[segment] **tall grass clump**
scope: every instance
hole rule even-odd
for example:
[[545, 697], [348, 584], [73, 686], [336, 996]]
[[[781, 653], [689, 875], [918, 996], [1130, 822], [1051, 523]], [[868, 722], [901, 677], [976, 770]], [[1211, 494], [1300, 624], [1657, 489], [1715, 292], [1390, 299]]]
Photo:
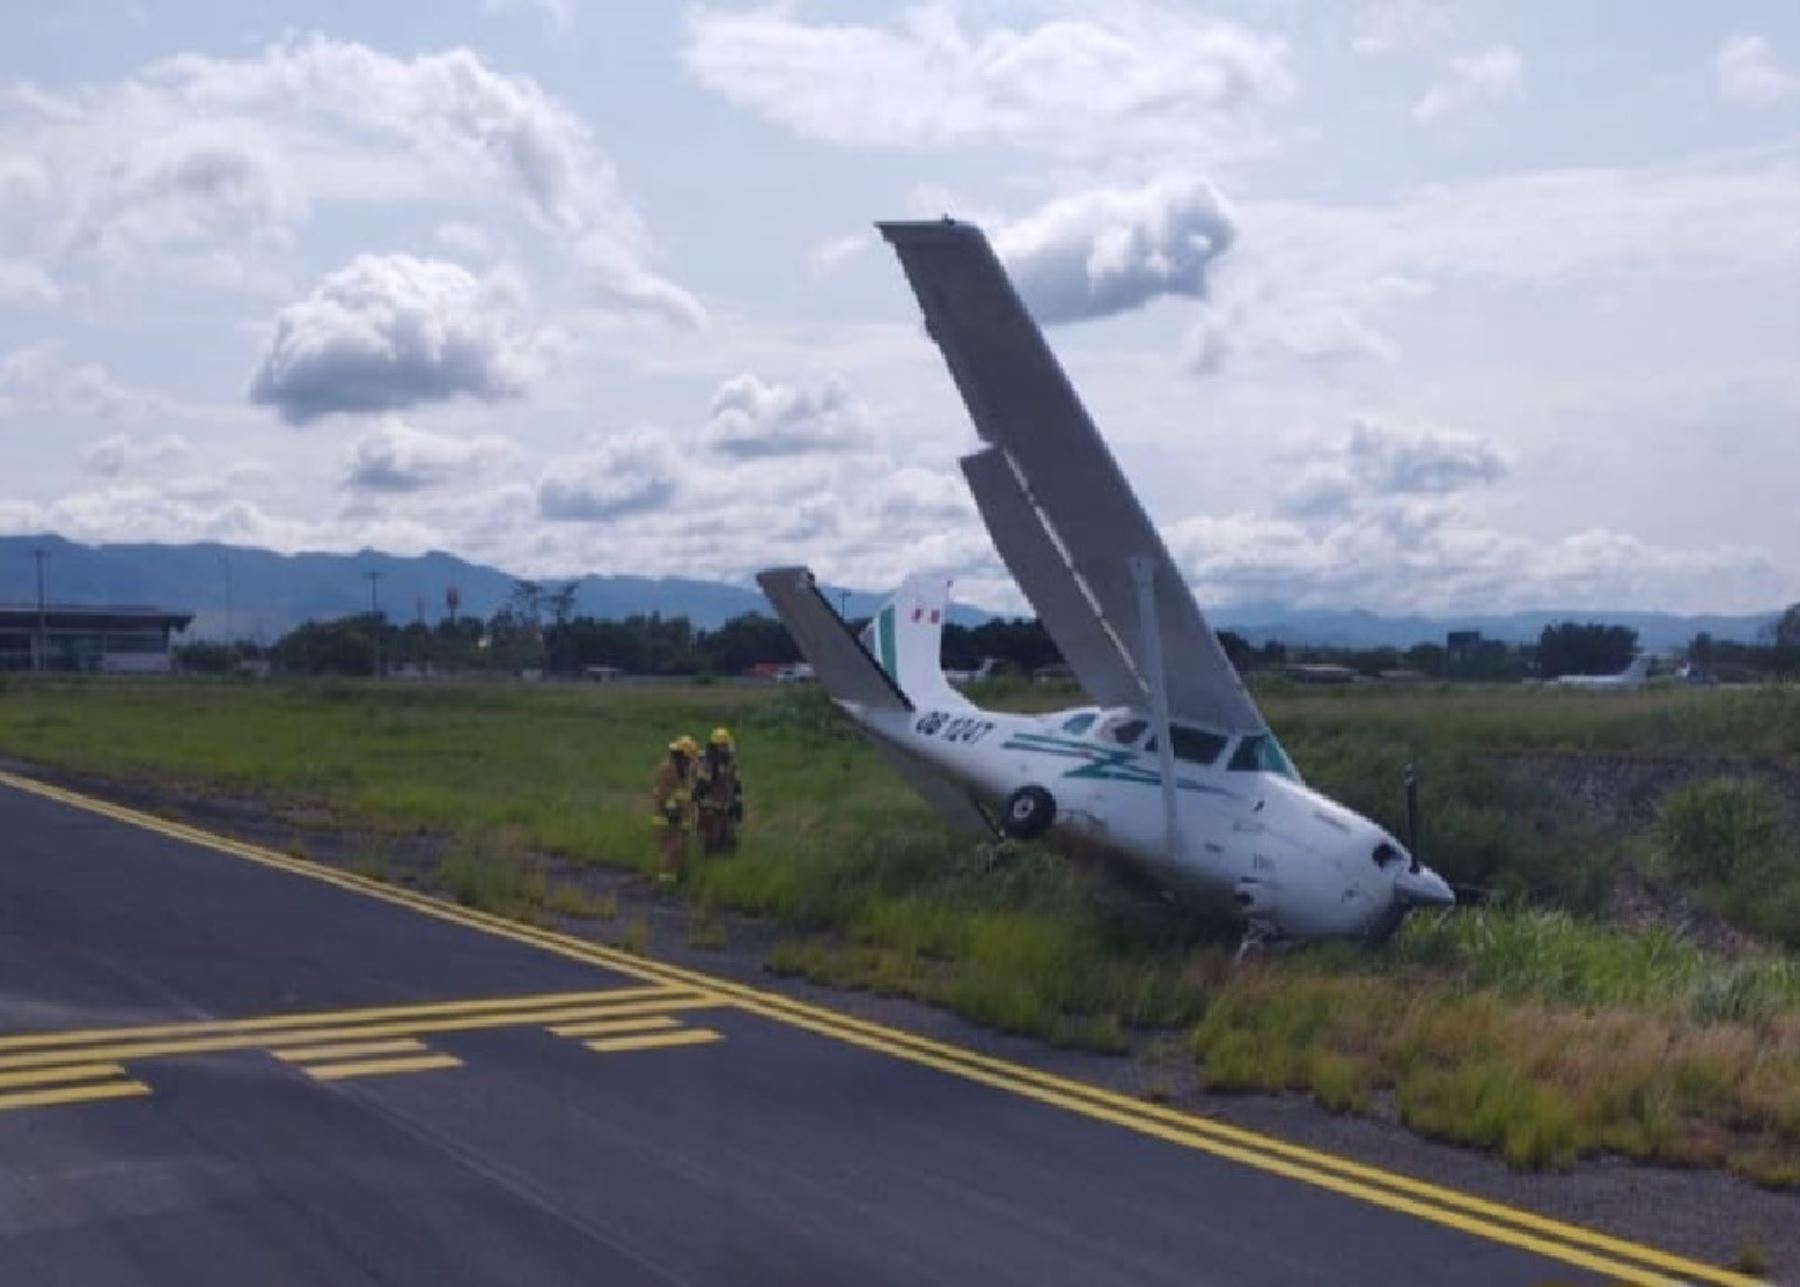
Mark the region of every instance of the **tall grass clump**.
[[1800, 844], [1788, 833], [1782, 807], [1766, 784], [1756, 779], [1724, 778], [1690, 784], [1670, 792], [1662, 801], [1652, 833], [1653, 869], [1667, 880], [1693, 892], [1708, 906], [1734, 923], [1794, 948], [1800, 948]]
[[1669, 874], [1697, 885], [1728, 885], [1740, 879], [1756, 877], [1772, 864], [1781, 827], [1780, 811], [1767, 787], [1757, 780], [1715, 779], [1678, 788], [1663, 798], [1655, 830], [1661, 861]]
[[443, 860], [438, 873], [442, 885], [460, 905], [517, 919], [533, 919], [546, 900], [547, 884], [543, 871], [527, 860], [517, 834], [500, 833], [480, 836], [460, 844]]

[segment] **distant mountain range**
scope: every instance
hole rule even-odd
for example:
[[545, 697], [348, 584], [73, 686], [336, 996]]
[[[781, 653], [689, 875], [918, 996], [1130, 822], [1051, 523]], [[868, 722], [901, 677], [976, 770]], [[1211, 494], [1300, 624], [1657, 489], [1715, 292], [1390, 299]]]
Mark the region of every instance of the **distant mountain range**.
[[[514, 575], [442, 552], [402, 557], [377, 552], [280, 554], [268, 550], [214, 543], [83, 545], [48, 535], [0, 537], [0, 603], [36, 603], [34, 548], [46, 549], [46, 597], [56, 603], [146, 604], [195, 613], [187, 638], [221, 638], [226, 634], [227, 570], [229, 566], [231, 631], [239, 637], [273, 640], [304, 620], [339, 617], [369, 609], [372, 571], [381, 608], [396, 621], [437, 620], [446, 613], [446, 591], [456, 586], [462, 615], [489, 616], [507, 599]], [[1440, 641], [1448, 630], [1473, 629], [1510, 643], [1537, 639], [1544, 625], [1564, 620], [1599, 621], [1635, 627], [1644, 646], [1658, 651], [1685, 643], [1702, 630], [1722, 639], [1753, 641], [1775, 621], [1777, 612], [1732, 616], [1576, 609], [1531, 611], [1500, 615], [1386, 617], [1368, 611], [1303, 609], [1265, 602], [1221, 608], [1209, 613], [1217, 627], [1233, 629], [1258, 644], [1273, 639], [1289, 643], [1366, 647]], [[748, 586], [682, 578], [594, 576], [583, 579], [577, 597], [577, 613], [610, 619], [653, 612], [712, 628], [741, 613], [770, 610], [758, 589]], [[869, 615], [885, 600], [886, 592], [830, 589], [827, 594], [853, 616]], [[951, 619], [976, 625], [992, 614], [958, 606]]]

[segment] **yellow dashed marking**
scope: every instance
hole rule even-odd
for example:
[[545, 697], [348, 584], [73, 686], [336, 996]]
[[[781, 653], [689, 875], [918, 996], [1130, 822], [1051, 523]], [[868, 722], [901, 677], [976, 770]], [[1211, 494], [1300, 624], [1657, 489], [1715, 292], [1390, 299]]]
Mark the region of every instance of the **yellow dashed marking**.
[[[639, 1001], [611, 1007], [592, 1003], [560, 1009], [450, 1016], [411, 1022], [401, 1021], [353, 1026], [317, 1027], [277, 1033], [228, 1033], [167, 1041], [145, 1040], [87, 1048], [80, 1052], [83, 1058], [121, 1062], [204, 1053], [323, 1044], [364, 1039], [412, 1037], [428, 1033], [579, 1022], [635, 1014], [699, 1008], [715, 1008], [721, 1003], [711, 998]], [[69, 1051], [23, 1051], [0, 1056], [0, 1070], [51, 1066], [69, 1061]]]
[[[564, 1009], [579, 1003], [611, 1004], [660, 997], [692, 997], [694, 989], [659, 985], [592, 991], [462, 1000], [308, 1013], [300, 1012], [240, 1020], [183, 1021], [123, 1028], [58, 1031], [0, 1036], [0, 1051], [27, 1047], [38, 1049], [153, 1037], [164, 1038], [232, 1035], [301, 1027], [323, 1027], [335, 1022], [352, 1023], [476, 1012], [490, 1014], [541, 1008]], [[519, 1022], [536, 1022], [531, 1017], [522, 1017]]]
[[621, 1036], [591, 1040], [584, 1043], [588, 1049], [597, 1053], [617, 1053], [708, 1044], [723, 1040], [722, 1034], [709, 1029], [684, 1029], [672, 1032], [634, 1036]]
[[140, 1082], [127, 1080], [88, 1085], [0, 1094], [0, 1111], [63, 1105], [92, 1101], [145, 1096], [151, 1093], [149, 1087]]
[[659, 1030], [679, 1027], [678, 1021], [661, 1015], [653, 1015], [638, 1019], [611, 1019], [553, 1026], [548, 1030], [554, 1035], [566, 1037], [586, 1037], [607, 1035], [616, 1033]]
[[310, 1061], [417, 1052], [425, 1050], [423, 1043], [410, 1039], [360, 1042], [310, 1046], [290, 1050], [286, 1049], [271, 1052], [275, 1058], [287, 1062], [305, 1063]]
[[0, 1073], [0, 1089], [96, 1080], [123, 1075], [124, 1069], [117, 1064], [101, 1063], [50, 1067], [24, 1072]]
[[324, 1081], [369, 1076], [416, 1072], [459, 1067], [462, 1061], [452, 1056], [440, 1054], [429, 1054], [407, 1058], [325, 1063], [304, 1069], [313, 1079]]

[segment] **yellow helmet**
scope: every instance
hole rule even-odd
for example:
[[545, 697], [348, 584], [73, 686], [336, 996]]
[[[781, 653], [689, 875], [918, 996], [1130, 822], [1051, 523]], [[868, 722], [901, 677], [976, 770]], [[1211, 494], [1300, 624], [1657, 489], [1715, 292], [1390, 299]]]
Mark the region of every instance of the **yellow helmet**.
[[710, 736], [709, 740], [712, 745], [726, 747], [731, 747], [733, 743], [732, 735], [726, 727], [719, 727], [714, 729]]
[[669, 745], [669, 749], [687, 756], [695, 756], [698, 752], [698, 744], [691, 736], [683, 735], [673, 740]]

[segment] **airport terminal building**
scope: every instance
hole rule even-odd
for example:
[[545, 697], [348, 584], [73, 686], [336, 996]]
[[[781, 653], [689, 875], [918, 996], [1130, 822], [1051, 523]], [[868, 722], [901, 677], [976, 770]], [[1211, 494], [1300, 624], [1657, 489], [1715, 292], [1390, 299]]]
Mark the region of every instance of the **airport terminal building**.
[[165, 674], [172, 669], [171, 642], [173, 632], [187, 628], [193, 614], [142, 606], [47, 605], [41, 610], [36, 605], [0, 604], [0, 671], [28, 671], [40, 669], [61, 672], [126, 674]]

